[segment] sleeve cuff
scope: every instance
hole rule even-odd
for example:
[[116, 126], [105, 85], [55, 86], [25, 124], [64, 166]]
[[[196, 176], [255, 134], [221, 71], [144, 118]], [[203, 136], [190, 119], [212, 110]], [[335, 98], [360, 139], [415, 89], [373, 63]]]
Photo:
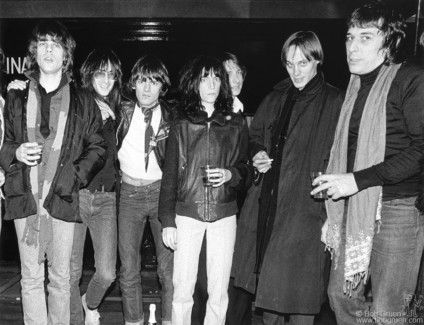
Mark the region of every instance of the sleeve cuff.
[[358, 171], [354, 172], [353, 173], [359, 192], [365, 189], [370, 187], [383, 185], [377, 175], [375, 166], [372, 166], [372, 167]]
[[162, 228], [172, 227], [176, 228], [175, 217], [165, 216], [158, 218], [161, 220], [162, 224]]

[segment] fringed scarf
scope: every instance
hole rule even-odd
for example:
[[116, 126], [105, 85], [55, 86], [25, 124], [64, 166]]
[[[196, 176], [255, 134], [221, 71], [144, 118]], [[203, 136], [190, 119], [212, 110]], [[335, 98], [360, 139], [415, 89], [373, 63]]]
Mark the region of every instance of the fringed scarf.
[[[362, 191], [353, 196], [348, 198], [346, 232], [345, 260], [344, 271], [345, 279], [344, 292], [350, 295], [352, 289], [356, 288], [363, 277], [366, 282], [373, 241], [375, 221], [380, 219], [382, 194], [382, 186], [375, 186]], [[386, 140], [386, 104], [388, 91], [401, 64], [388, 66], [383, 65], [371, 90], [366, 101], [360, 124], [354, 166], [354, 171], [361, 170], [380, 163], [384, 160]], [[333, 145], [331, 150], [329, 164], [327, 170], [327, 174], [336, 174], [347, 173], [347, 153], [350, 118], [360, 87], [360, 78], [356, 75], [351, 75], [344, 103], [342, 107]], [[327, 247], [331, 252], [335, 269], [337, 265], [341, 247], [341, 233], [343, 225], [343, 217], [346, 206], [344, 200], [334, 201], [330, 199], [326, 201], [326, 205], [329, 222], [329, 228], [327, 234]]]
[[[53, 142], [46, 164], [46, 174], [43, 183], [41, 196], [38, 192], [39, 187], [38, 170], [38, 165], [31, 167], [30, 174], [32, 193], [36, 201], [38, 213], [27, 217], [26, 224], [23, 236], [21, 240], [28, 245], [40, 246], [38, 260], [40, 264], [47, 258], [49, 264], [51, 266], [53, 257], [51, 244], [53, 235], [52, 228], [52, 218], [44, 207], [43, 204], [49, 192], [54, 175], [58, 165], [68, 113], [70, 101], [70, 92], [69, 83], [63, 87], [61, 104], [56, 136]], [[36, 142], [36, 136], [35, 132], [37, 123], [37, 112], [40, 108], [35, 91], [35, 83], [31, 80], [28, 97], [27, 112], [27, 120], [28, 138], [29, 142]]]

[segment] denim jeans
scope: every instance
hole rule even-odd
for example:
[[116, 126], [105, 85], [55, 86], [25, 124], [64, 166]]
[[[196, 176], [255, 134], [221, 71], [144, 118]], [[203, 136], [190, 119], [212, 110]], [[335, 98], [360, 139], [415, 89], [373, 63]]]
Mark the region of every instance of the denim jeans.
[[174, 289], [174, 293], [172, 305], [172, 325], [190, 325], [193, 302], [193, 295], [197, 277], [199, 256], [203, 239], [206, 232], [206, 252], [207, 284], [208, 297], [204, 325], [224, 325], [225, 321], [228, 304], [228, 288], [233, 256], [236, 232], [236, 216], [231, 216], [212, 222], [204, 222], [189, 217], [176, 215], [177, 235], [177, 248], [174, 253], [174, 273], [173, 277]]
[[[370, 265], [370, 273], [373, 301], [371, 306], [365, 301], [363, 280], [353, 292], [351, 297], [343, 293], [344, 275], [344, 243], [341, 251], [337, 269], [331, 268], [330, 281], [328, 291], [331, 306], [336, 315], [337, 324], [358, 324], [358, 318], [373, 318], [381, 322], [406, 322], [407, 315], [401, 315], [407, 308], [407, 303], [414, 293], [416, 286], [421, 257], [424, 246], [424, 216], [419, 213], [414, 204], [416, 198], [406, 198], [383, 202], [381, 216], [381, 226], [376, 228], [376, 233], [374, 237]], [[342, 234], [342, 241], [345, 242], [345, 234]]]
[[47, 286], [48, 294], [48, 310], [46, 304], [46, 297], [44, 288], [45, 274], [45, 263], [38, 264], [38, 251], [39, 247], [29, 246], [21, 240], [24, 232], [26, 222], [26, 218], [14, 220], [17, 235], [21, 265], [21, 273], [22, 301], [24, 317], [24, 323], [27, 325], [65, 325], [69, 324], [70, 314], [70, 304], [69, 263], [71, 254], [75, 223], [67, 222], [52, 218], [52, 225], [53, 235], [52, 242], [53, 256], [52, 263], [48, 268], [48, 276], [49, 282]]
[[82, 222], [75, 225], [74, 240], [70, 265], [71, 305], [70, 309], [71, 321], [71, 325], [83, 325], [84, 323], [79, 285], [83, 269], [83, 261], [84, 245], [87, 228], [89, 229], [94, 249], [95, 272], [89, 283], [86, 293], [86, 299], [88, 307], [94, 309], [98, 307], [105, 293], [115, 279], [117, 244], [116, 192], [100, 192], [92, 193], [87, 190], [81, 190], [79, 194], [80, 204], [79, 209]]
[[120, 277], [120, 285], [122, 293], [122, 300], [124, 316], [126, 322], [139, 322], [144, 320], [142, 298], [141, 275], [141, 251], [142, 239], [147, 219], [149, 219], [155, 244], [158, 264], [157, 271], [161, 287], [162, 315], [162, 321], [170, 321], [172, 313], [172, 305], [173, 287], [172, 283], [173, 261], [173, 252], [169, 249], [165, 247], [162, 241], [162, 226], [158, 218], [158, 207], [160, 188], [160, 180], [151, 184], [143, 186], [134, 186], [123, 182], [121, 186], [118, 223], [119, 234], [118, 245], [121, 262]]
[[276, 314], [269, 312], [264, 311], [263, 316], [263, 324], [266, 325], [313, 325], [314, 321], [315, 315], [310, 315], [292, 314], [288, 315]]

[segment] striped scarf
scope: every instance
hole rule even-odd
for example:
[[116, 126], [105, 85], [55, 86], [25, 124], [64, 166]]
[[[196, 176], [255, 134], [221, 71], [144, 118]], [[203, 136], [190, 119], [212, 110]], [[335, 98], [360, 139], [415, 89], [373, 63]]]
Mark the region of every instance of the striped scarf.
[[[38, 173], [39, 164], [30, 168], [30, 175], [32, 194], [36, 200], [38, 213], [27, 217], [26, 224], [22, 240], [28, 245], [40, 246], [38, 260], [40, 264], [47, 258], [50, 266], [53, 261], [53, 257], [51, 244], [53, 235], [52, 226], [52, 218], [44, 207], [43, 204], [50, 190], [51, 186], [59, 161], [60, 155], [70, 102], [70, 92], [69, 83], [62, 88], [62, 97], [56, 137], [54, 138], [52, 146], [48, 155], [48, 159], [45, 167], [46, 171], [42, 187], [42, 193], [38, 193], [39, 185]], [[36, 142], [37, 112], [40, 108], [35, 89], [35, 82], [31, 81], [29, 89], [27, 109], [27, 118], [28, 138], [29, 142]]]

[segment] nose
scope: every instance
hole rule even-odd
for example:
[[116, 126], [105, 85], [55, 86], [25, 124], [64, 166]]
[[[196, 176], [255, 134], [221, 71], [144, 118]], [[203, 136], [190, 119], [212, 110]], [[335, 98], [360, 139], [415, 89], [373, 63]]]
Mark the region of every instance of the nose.
[[46, 46], [46, 51], [51, 52], [52, 52], [53, 48], [53, 44], [47, 43]]
[[346, 42], [346, 48], [348, 52], [353, 52], [358, 50], [358, 44], [356, 40], [351, 40]]
[[145, 83], [144, 87], [144, 91], [149, 92], [151, 87], [150, 82], [148, 79]]
[[300, 70], [299, 66], [295, 64], [293, 67], [293, 74], [297, 76], [298, 75], [300, 74]]
[[231, 75], [230, 76], [230, 83], [235, 85], [239, 84], [240, 78], [237, 76], [239, 75], [233, 74]]
[[209, 81], [209, 88], [211, 89], [215, 89], [216, 85], [216, 81], [214, 79], [210, 78]]

